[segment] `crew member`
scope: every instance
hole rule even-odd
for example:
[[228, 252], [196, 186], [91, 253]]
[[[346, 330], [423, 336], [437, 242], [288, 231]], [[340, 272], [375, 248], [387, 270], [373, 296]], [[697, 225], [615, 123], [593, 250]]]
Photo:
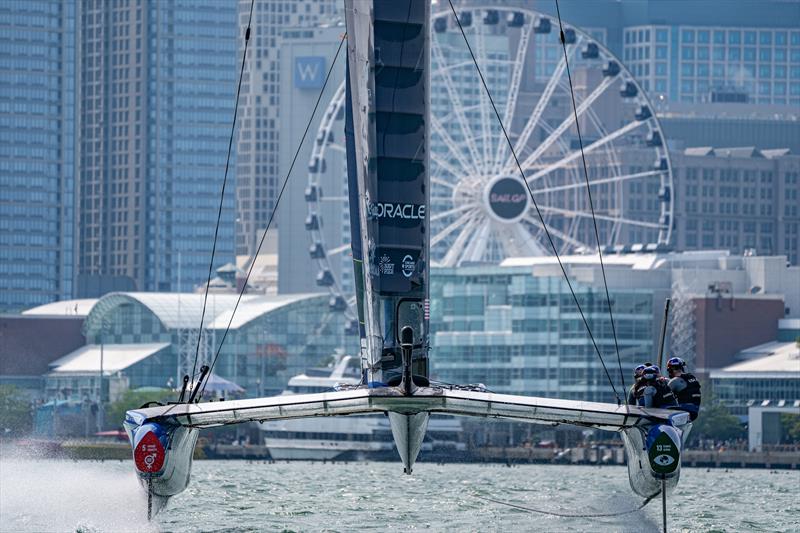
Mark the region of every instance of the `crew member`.
[[646, 367], [646, 364], [641, 364], [634, 368], [634, 382], [631, 386], [628, 393], [627, 400], [628, 405], [636, 405], [637, 403], [636, 396], [637, 390], [641, 382], [642, 373]]
[[686, 364], [684, 360], [678, 357], [674, 357], [668, 360], [667, 367], [668, 373], [671, 378], [668, 383], [677, 400], [679, 408], [689, 413], [692, 421], [696, 419], [698, 415], [701, 402], [701, 390], [700, 383], [694, 375], [686, 372]]
[[652, 365], [644, 369], [642, 376], [642, 382], [644, 386], [640, 388], [641, 394], [637, 399], [639, 405], [650, 408], [668, 408], [678, 406], [674, 394], [666, 382], [660, 379], [660, 370], [656, 365]]

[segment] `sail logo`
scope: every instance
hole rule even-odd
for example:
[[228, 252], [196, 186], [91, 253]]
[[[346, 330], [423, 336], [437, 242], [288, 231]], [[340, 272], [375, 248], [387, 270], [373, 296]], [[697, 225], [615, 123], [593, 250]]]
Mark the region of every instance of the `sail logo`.
[[505, 176], [496, 179], [489, 183], [485, 189], [484, 198], [486, 209], [495, 220], [504, 223], [514, 223], [524, 217], [527, 212], [529, 204], [529, 195], [525, 183], [518, 177]]
[[303, 89], [316, 89], [321, 88], [324, 82], [325, 66], [325, 58], [320, 56], [308, 56], [306, 57], [299, 57], [295, 58], [294, 71], [294, 83], [295, 87]]
[[493, 193], [490, 197], [490, 202], [493, 204], [503, 203], [506, 204], [517, 204], [526, 201], [527, 196], [524, 194], [501, 194]]
[[368, 213], [371, 218], [384, 219], [396, 219], [421, 220], [425, 220], [426, 205], [411, 204], [389, 203], [375, 202], [368, 205]]

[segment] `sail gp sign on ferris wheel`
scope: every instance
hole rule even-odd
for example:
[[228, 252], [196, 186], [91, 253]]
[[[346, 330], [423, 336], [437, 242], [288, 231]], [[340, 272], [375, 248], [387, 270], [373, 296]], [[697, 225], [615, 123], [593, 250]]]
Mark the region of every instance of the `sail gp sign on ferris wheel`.
[[318, 89], [323, 86], [325, 73], [325, 58], [320, 56], [306, 56], [304, 57], [296, 57], [294, 64], [294, 84], [296, 88], [307, 89]]

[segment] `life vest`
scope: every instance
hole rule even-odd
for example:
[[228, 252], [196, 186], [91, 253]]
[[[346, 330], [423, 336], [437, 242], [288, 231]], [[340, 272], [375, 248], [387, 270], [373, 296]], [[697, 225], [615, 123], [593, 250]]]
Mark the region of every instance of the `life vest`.
[[643, 387], [637, 391], [637, 398], [639, 405], [644, 405], [644, 389], [647, 387], [652, 387], [655, 389], [655, 393], [653, 397], [653, 408], [665, 408], [677, 405], [675, 396], [669, 386], [661, 380], [656, 379], [652, 382], [646, 382]]
[[694, 375], [687, 373], [682, 373], [679, 377], [685, 381], [687, 385], [684, 389], [676, 393], [678, 404], [693, 404], [699, 407], [701, 403], [701, 388], [698, 380]]

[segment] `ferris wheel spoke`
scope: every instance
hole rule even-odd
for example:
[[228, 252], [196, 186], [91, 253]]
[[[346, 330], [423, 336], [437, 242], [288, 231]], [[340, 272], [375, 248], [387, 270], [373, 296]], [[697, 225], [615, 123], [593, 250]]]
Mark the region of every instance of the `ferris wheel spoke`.
[[[530, 183], [555, 170], [563, 167], [575, 160], [581, 157], [582, 154], [588, 154], [598, 149], [620, 137], [634, 130], [644, 124], [644, 121], [634, 121], [620, 128], [604, 137], [585, 147], [582, 152], [578, 150], [572, 152], [568, 155], [560, 160], [550, 164], [525, 179]], [[523, 171], [528, 169], [523, 165]]]
[[346, 154], [346, 148], [343, 146], [337, 143], [328, 143], [326, 147], [327, 149], [345, 154]]
[[[566, 65], [565, 58], [562, 57], [553, 73], [549, 79], [530, 117], [526, 123], [515, 145], [515, 151], [519, 152], [526, 146], [540, 119], [561, 79], [564, 75], [566, 71]], [[498, 162], [498, 171], [504, 168], [513, 167], [515, 161], [503, 161], [506, 157], [507, 143], [500, 143]], [[577, 39], [575, 44], [568, 50], [568, 57], [571, 57], [583, 39]]]
[[479, 204], [470, 203], [439, 213], [430, 217], [430, 221], [436, 221], [451, 215], [458, 213], [476, 208]]
[[[462, 173], [460, 175], [468, 175], [472, 172], [467, 171], [473, 166], [467, 160], [458, 146], [437, 118], [431, 114], [430, 117], [434, 132], [439, 136], [439, 140], [448, 148], [448, 150], [455, 160], [457, 160], [463, 169]], [[459, 176], [459, 173], [454, 175]]]
[[518, 222], [513, 225], [508, 239], [514, 238], [510, 243], [516, 250], [516, 255], [521, 256], [544, 256], [548, 254], [543, 247], [526, 228], [524, 225]]
[[332, 249], [326, 252], [326, 254], [328, 257], [337, 255], [341, 253], [351, 249], [351, 244], [347, 243]]
[[491, 230], [491, 224], [485, 223], [480, 227], [471, 240], [468, 247], [462, 256], [462, 261], [467, 260], [467, 261], [476, 262], [481, 261], [485, 255]]
[[[594, 218], [615, 223], [657, 229], [665, 229], [664, 225], [658, 223], [629, 219], [627, 218], [595, 213]], [[561, 215], [567, 217], [571, 217], [592, 218], [593, 216], [591, 212], [576, 211], [549, 206], [541, 206], [540, 204], [539, 209], [543, 212], [548, 212]]]
[[450, 174], [456, 179], [458, 179], [464, 175], [463, 170], [461, 171], [437, 154], [431, 152], [430, 156], [431, 160], [442, 169], [446, 171]]
[[[465, 142], [473, 160], [477, 163], [480, 162], [479, 154], [473, 138], [472, 132], [463, 114], [463, 105], [459, 94], [454, 85], [449, 71], [445, 70], [441, 71], [435, 71], [443, 81], [450, 100], [452, 104], [452, 108], [456, 121], [459, 125]], [[443, 55], [438, 39], [431, 39], [431, 48], [434, 55], [436, 56], [438, 64], [444, 64]]]
[[[556, 237], [565, 243], [574, 247], [577, 248], [586, 246], [585, 244], [566, 233], [558, 229], [548, 225], [547, 230], [551, 235]], [[526, 221], [544, 230], [544, 226], [540, 220], [529, 213], [525, 218]]]
[[[503, 123], [507, 128], [511, 128], [511, 125], [516, 108], [523, 73], [525, 64], [525, 56], [531, 34], [534, 25], [532, 20], [527, 24], [523, 25], [512, 65], [513, 65], [510, 86], [504, 112]], [[492, 168], [496, 168], [500, 165], [507, 147], [505, 139], [502, 135], [496, 136], [497, 144], [492, 164]]]
[[[659, 176], [665, 173], [661, 170], [656, 170], [611, 177], [594, 180], [590, 182], [590, 186], [595, 186], [626, 181], [635, 179]], [[571, 184], [555, 186], [541, 189], [534, 189], [533, 194], [537, 195], [557, 192], [574, 189], [583, 189], [587, 185], [583, 182], [571, 183]]]
[[466, 224], [462, 227], [461, 231], [456, 238], [452, 246], [445, 255], [443, 262], [444, 266], [455, 266], [458, 262], [458, 258], [462, 256], [462, 253], [470, 238], [478, 228], [478, 224], [480, 217], [476, 218], [473, 218]]
[[[525, 158], [522, 164], [522, 168], [527, 168], [536, 162], [556, 140], [560, 139], [563, 134], [575, 123], [575, 116], [571, 112], [561, 123], [558, 127], [549, 134], [536, 148], [532, 154]], [[577, 106], [577, 113], [578, 117], [584, 114], [591, 106], [606, 90], [612, 83], [618, 79], [618, 76], [613, 76], [604, 79], [602, 83], [588, 96]], [[514, 166], [508, 165], [506, 171], [512, 171]]]
[[[481, 136], [482, 158], [477, 166], [485, 170], [490, 164], [490, 157], [489, 130], [490, 124], [489, 109], [490, 103], [487, 96], [486, 91], [479, 90], [479, 107], [481, 127]], [[483, 61], [486, 57], [485, 44], [485, 37], [480, 25], [476, 26], [476, 47], [478, 55], [476, 60], [480, 63], [486, 63]]]
[[465, 223], [475, 216], [473, 212], [468, 212], [456, 219], [456, 220], [433, 236], [429, 245], [432, 247], [436, 246], [440, 242], [457, 229], [464, 227]]
[[455, 188], [454, 184], [435, 176], [431, 178], [431, 182], [445, 187], [451, 190]]

